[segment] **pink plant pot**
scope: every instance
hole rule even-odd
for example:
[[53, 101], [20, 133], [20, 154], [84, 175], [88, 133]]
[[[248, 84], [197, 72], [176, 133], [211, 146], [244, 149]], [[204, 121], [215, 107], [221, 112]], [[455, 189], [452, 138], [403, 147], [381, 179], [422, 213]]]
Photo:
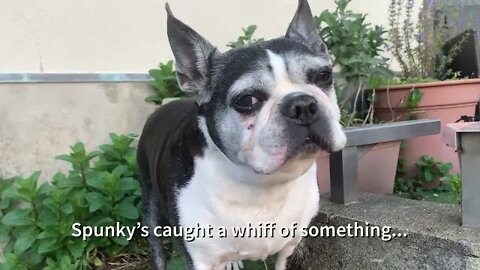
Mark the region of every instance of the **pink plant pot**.
[[[389, 194], [393, 193], [394, 185], [400, 146], [400, 141], [396, 141], [392, 142], [382, 143], [376, 145], [358, 160], [358, 191], [382, 194]], [[317, 159], [317, 179], [319, 187], [321, 193], [326, 193], [330, 192], [329, 154], [323, 152]]]
[[[428, 83], [403, 85], [380, 89], [376, 90], [375, 116], [380, 120], [387, 121], [394, 121], [407, 120], [412, 111], [417, 119], [437, 119], [441, 120], [441, 124], [442, 132], [445, 128], [446, 124], [454, 122], [459, 119], [461, 115], [473, 115], [475, 111], [475, 106], [480, 100], [480, 79], [470, 79], [466, 80], [457, 80]], [[452, 162], [454, 166], [451, 173], [455, 173], [459, 172], [459, 165], [457, 155], [453, 149], [447, 146], [442, 141], [441, 134], [429, 136], [414, 138], [406, 140], [406, 148], [402, 150], [401, 156], [405, 158], [405, 166], [407, 177], [413, 177], [416, 173], [415, 163], [425, 154], [433, 156], [435, 159], [447, 162]], [[407, 109], [409, 93], [414, 89], [418, 89], [423, 92], [419, 106], [413, 109]]]

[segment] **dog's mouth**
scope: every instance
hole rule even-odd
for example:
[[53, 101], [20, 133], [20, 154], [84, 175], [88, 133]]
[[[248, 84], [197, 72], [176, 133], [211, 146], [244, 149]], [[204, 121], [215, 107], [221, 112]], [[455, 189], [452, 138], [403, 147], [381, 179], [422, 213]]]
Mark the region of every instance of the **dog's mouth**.
[[252, 168], [256, 173], [261, 174], [267, 175], [272, 174], [284, 166], [288, 162], [300, 156], [308, 156], [316, 154], [319, 150], [331, 149], [326, 146], [323, 147], [321, 143], [314, 138], [309, 136], [310, 137], [306, 137], [304, 141], [298, 145], [294, 147], [287, 147], [276, 149], [264, 149], [266, 154], [260, 162], [263, 164], [256, 164], [259, 166], [253, 166]]
[[314, 158], [318, 152], [323, 151], [331, 153], [339, 150], [344, 147], [346, 140], [344, 133], [340, 130], [336, 133], [331, 130], [323, 130], [323, 132], [318, 132], [319, 129], [302, 129], [296, 131], [295, 135], [284, 141], [283, 146], [277, 144], [276, 146], [257, 145], [250, 150], [246, 156], [245, 162], [257, 173], [267, 175], [272, 174], [286, 165], [286, 163], [307, 159]]
[[288, 155], [288, 151], [287, 147], [262, 147], [257, 145], [256, 147], [250, 148], [242, 158], [243, 162], [249, 165], [256, 173], [261, 174], [267, 175], [272, 174], [283, 166], [287, 160]]
[[335, 150], [333, 140], [325, 136], [320, 135], [313, 132], [308, 132], [308, 133], [303, 140], [298, 141], [298, 144], [292, 145], [291, 150], [289, 154], [289, 159], [294, 158], [299, 155], [313, 155], [320, 151], [325, 151], [331, 154]]
[[333, 152], [334, 147], [332, 142], [333, 140], [324, 136], [320, 136], [314, 133], [310, 133], [306, 138], [303, 143], [300, 144], [299, 148], [304, 151], [308, 153], [313, 152], [317, 152], [321, 150], [322, 150], [326, 151], [330, 153]]

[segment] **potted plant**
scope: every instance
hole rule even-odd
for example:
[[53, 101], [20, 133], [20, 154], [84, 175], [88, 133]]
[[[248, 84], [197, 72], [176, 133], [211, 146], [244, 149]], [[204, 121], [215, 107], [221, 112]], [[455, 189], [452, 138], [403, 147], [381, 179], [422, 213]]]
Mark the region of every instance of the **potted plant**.
[[[459, 74], [447, 69], [449, 65], [462, 47], [469, 35], [468, 31], [446, 50], [444, 45], [449, 38], [452, 31], [452, 23], [447, 22], [442, 12], [446, 8], [436, 1], [426, 1], [421, 9], [416, 26], [412, 23], [414, 0], [398, 1], [392, 0], [389, 9], [389, 20], [390, 24], [389, 39], [390, 43], [389, 49], [400, 65], [401, 71], [400, 78], [388, 81], [387, 86], [375, 90], [376, 100], [374, 109], [377, 119], [384, 121], [397, 121], [411, 119], [440, 119], [442, 123], [442, 130], [447, 123], [455, 122], [462, 115], [472, 115], [480, 98], [480, 79], [459, 79]], [[406, 141], [406, 148], [401, 152], [405, 160], [407, 175], [412, 176], [415, 171], [415, 162], [426, 153], [437, 159], [454, 163], [453, 171], [459, 171], [457, 154], [440, 140], [440, 134], [432, 136], [410, 139]]]
[[415, 163], [416, 169], [416, 175], [411, 179], [398, 178], [395, 184], [395, 193], [399, 196], [413, 199], [449, 203], [457, 203], [459, 199], [460, 174], [452, 175], [449, 173], [452, 168], [452, 163], [439, 161], [428, 155], [424, 155]]
[[[380, 56], [386, 43], [384, 30], [379, 26], [373, 26], [365, 22], [366, 14], [357, 14], [346, 9], [351, 0], [336, 0], [337, 9], [333, 12], [325, 10], [316, 20], [320, 33], [329, 50], [330, 54], [334, 56], [333, 62], [334, 68], [340, 71], [340, 76], [337, 80], [336, 88], [342, 115], [342, 123], [345, 128], [361, 128], [361, 126], [375, 124], [373, 105], [363, 110], [359, 107], [363, 103], [359, 100], [364, 97], [364, 91], [376, 83], [379, 78], [393, 78], [393, 73], [387, 69], [387, 58]], [[400, 146], [400, 141], [381, 143], [377, 144], [364, 155], [359, 157], [358, 168], [358, 186], [360, 191], [387, 194], [393, 193], [394, 183]], [[317, 158], [317, 178], [321, 193], [330, 192], [329, 156], [326, 152]], [[374, 100], [375, 93], [370, 93], [366, 99]], [[383, 166], [378, 166], [379, 162]]]

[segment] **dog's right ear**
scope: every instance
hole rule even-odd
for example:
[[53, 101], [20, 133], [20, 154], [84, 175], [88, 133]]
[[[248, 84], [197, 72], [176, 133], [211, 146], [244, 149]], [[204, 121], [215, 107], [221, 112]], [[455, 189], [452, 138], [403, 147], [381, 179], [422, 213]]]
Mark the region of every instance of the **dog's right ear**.
[[321, 54], [326, 53], [327, 49], [325, 44], [320, 37], [314, 22], [314, 19], [309, 5], [307, 0], [298, 0], [298, 4], [296, 12], [287, 30], [286, 37], [295, 39], [303, 43], [309, 47], [315, 52]]
[[212, 59], [218, 52], [215, 47], [211, 45], [208, 41], [188, 26], [176, 18], [172, 13], [168, 4], [165, 5], [167, 13], [167, 33], [171, 48], [175, 58], [177, 78], [182, 90], [187, 93], [193, 95], [197, 95], [199, 103], [207, 101], [208, 97], [208, 93], [204, 93], [209, 71], [209, 64]]

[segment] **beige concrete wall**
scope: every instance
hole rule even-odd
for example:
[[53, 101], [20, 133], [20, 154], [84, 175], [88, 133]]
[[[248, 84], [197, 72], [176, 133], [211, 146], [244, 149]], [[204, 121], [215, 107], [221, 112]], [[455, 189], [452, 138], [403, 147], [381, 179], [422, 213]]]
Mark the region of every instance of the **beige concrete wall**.
[[154, 110], [154, 106], [145, 102], [144, 98], [152, 93], [147, 83], [54, 83], [36, 84], [0, 84], [0, 170], [5, 176], [19, 175], [28, 175], [36, 170], [43, 170], [42, 179], [46, 180], [58, 170], [67, 170], [67, 164], [62, 161], [55, 160], [54, 157], [60, 154], [69, 153], [69, 146], [78, 141], [83, 141], [90, 151], [101, 144], [109, 141], [108, 133], [112, 132], [119, 133], [133, 133], [140, 134], [141, 130], [148, 115]]
[[[20, 0], [0, 0], [0, 72], [71, 72], [83, 71], [144, 72], [158, 63], [172, 58], [166, 37], [166, 16], [164, 8], [165, 0]], [[284, 34], [287, 26], [293, 15], [297, 4], [297, 0], [169, 0], [173, 11], [179, 18], [191, 25], [215, 44], [225, 49], [225, 44], [239, 36], [241, 28], [251, 24], [258, 24], [258, 36], [270, 38]], [[352, 0], [351, 9], [358, 12], [368, 13], [368, 20], [373, 23], [387, 25], [389, 0]], [[313, 12], [318, 15], [325, 9], [335, 9], [334, 0], [310, 0]]]
[[[0, 72], [143, 72], [172, 57], [166, 36], [164, 1], [158, 0], [17, 0], [0, 0]], [[58, 169], [66, 169], [63, 162], [54, 160], [55, 155], [69, 152], [68, 146], [79, 140], [86, 142], [90, 150], [107, 141], [109, 132], [130, 133], [139, 133], [146, 118], [154, 108], [143, 100], [151, 91], [145, 83], [83, 83], [73, 84], [52, 84], [0, 84], [0, 168], [5, 175], [24, 174], [40, 169], [44, 171], [43, 179], [48, 178]], [[240, 28], [254, 23], [259, 26], [258, 37], [272, 38], [283, 34], [294, 13], [297, 4], [297, 0], [206, 0], [202, 1], [186, 0], [171, 0], [170, 4], [175, 14], [223, 49], [226, 43], [236, 38], [240, 33]], [[368, 13], [368, 21], [374, 24], [386, 24], [389, 0], [353, 0], [350, 7], [357, 12]], [[334, 0], [310, 0], [313, 12], [319, 15], [323, 9], [335, 9]]]

